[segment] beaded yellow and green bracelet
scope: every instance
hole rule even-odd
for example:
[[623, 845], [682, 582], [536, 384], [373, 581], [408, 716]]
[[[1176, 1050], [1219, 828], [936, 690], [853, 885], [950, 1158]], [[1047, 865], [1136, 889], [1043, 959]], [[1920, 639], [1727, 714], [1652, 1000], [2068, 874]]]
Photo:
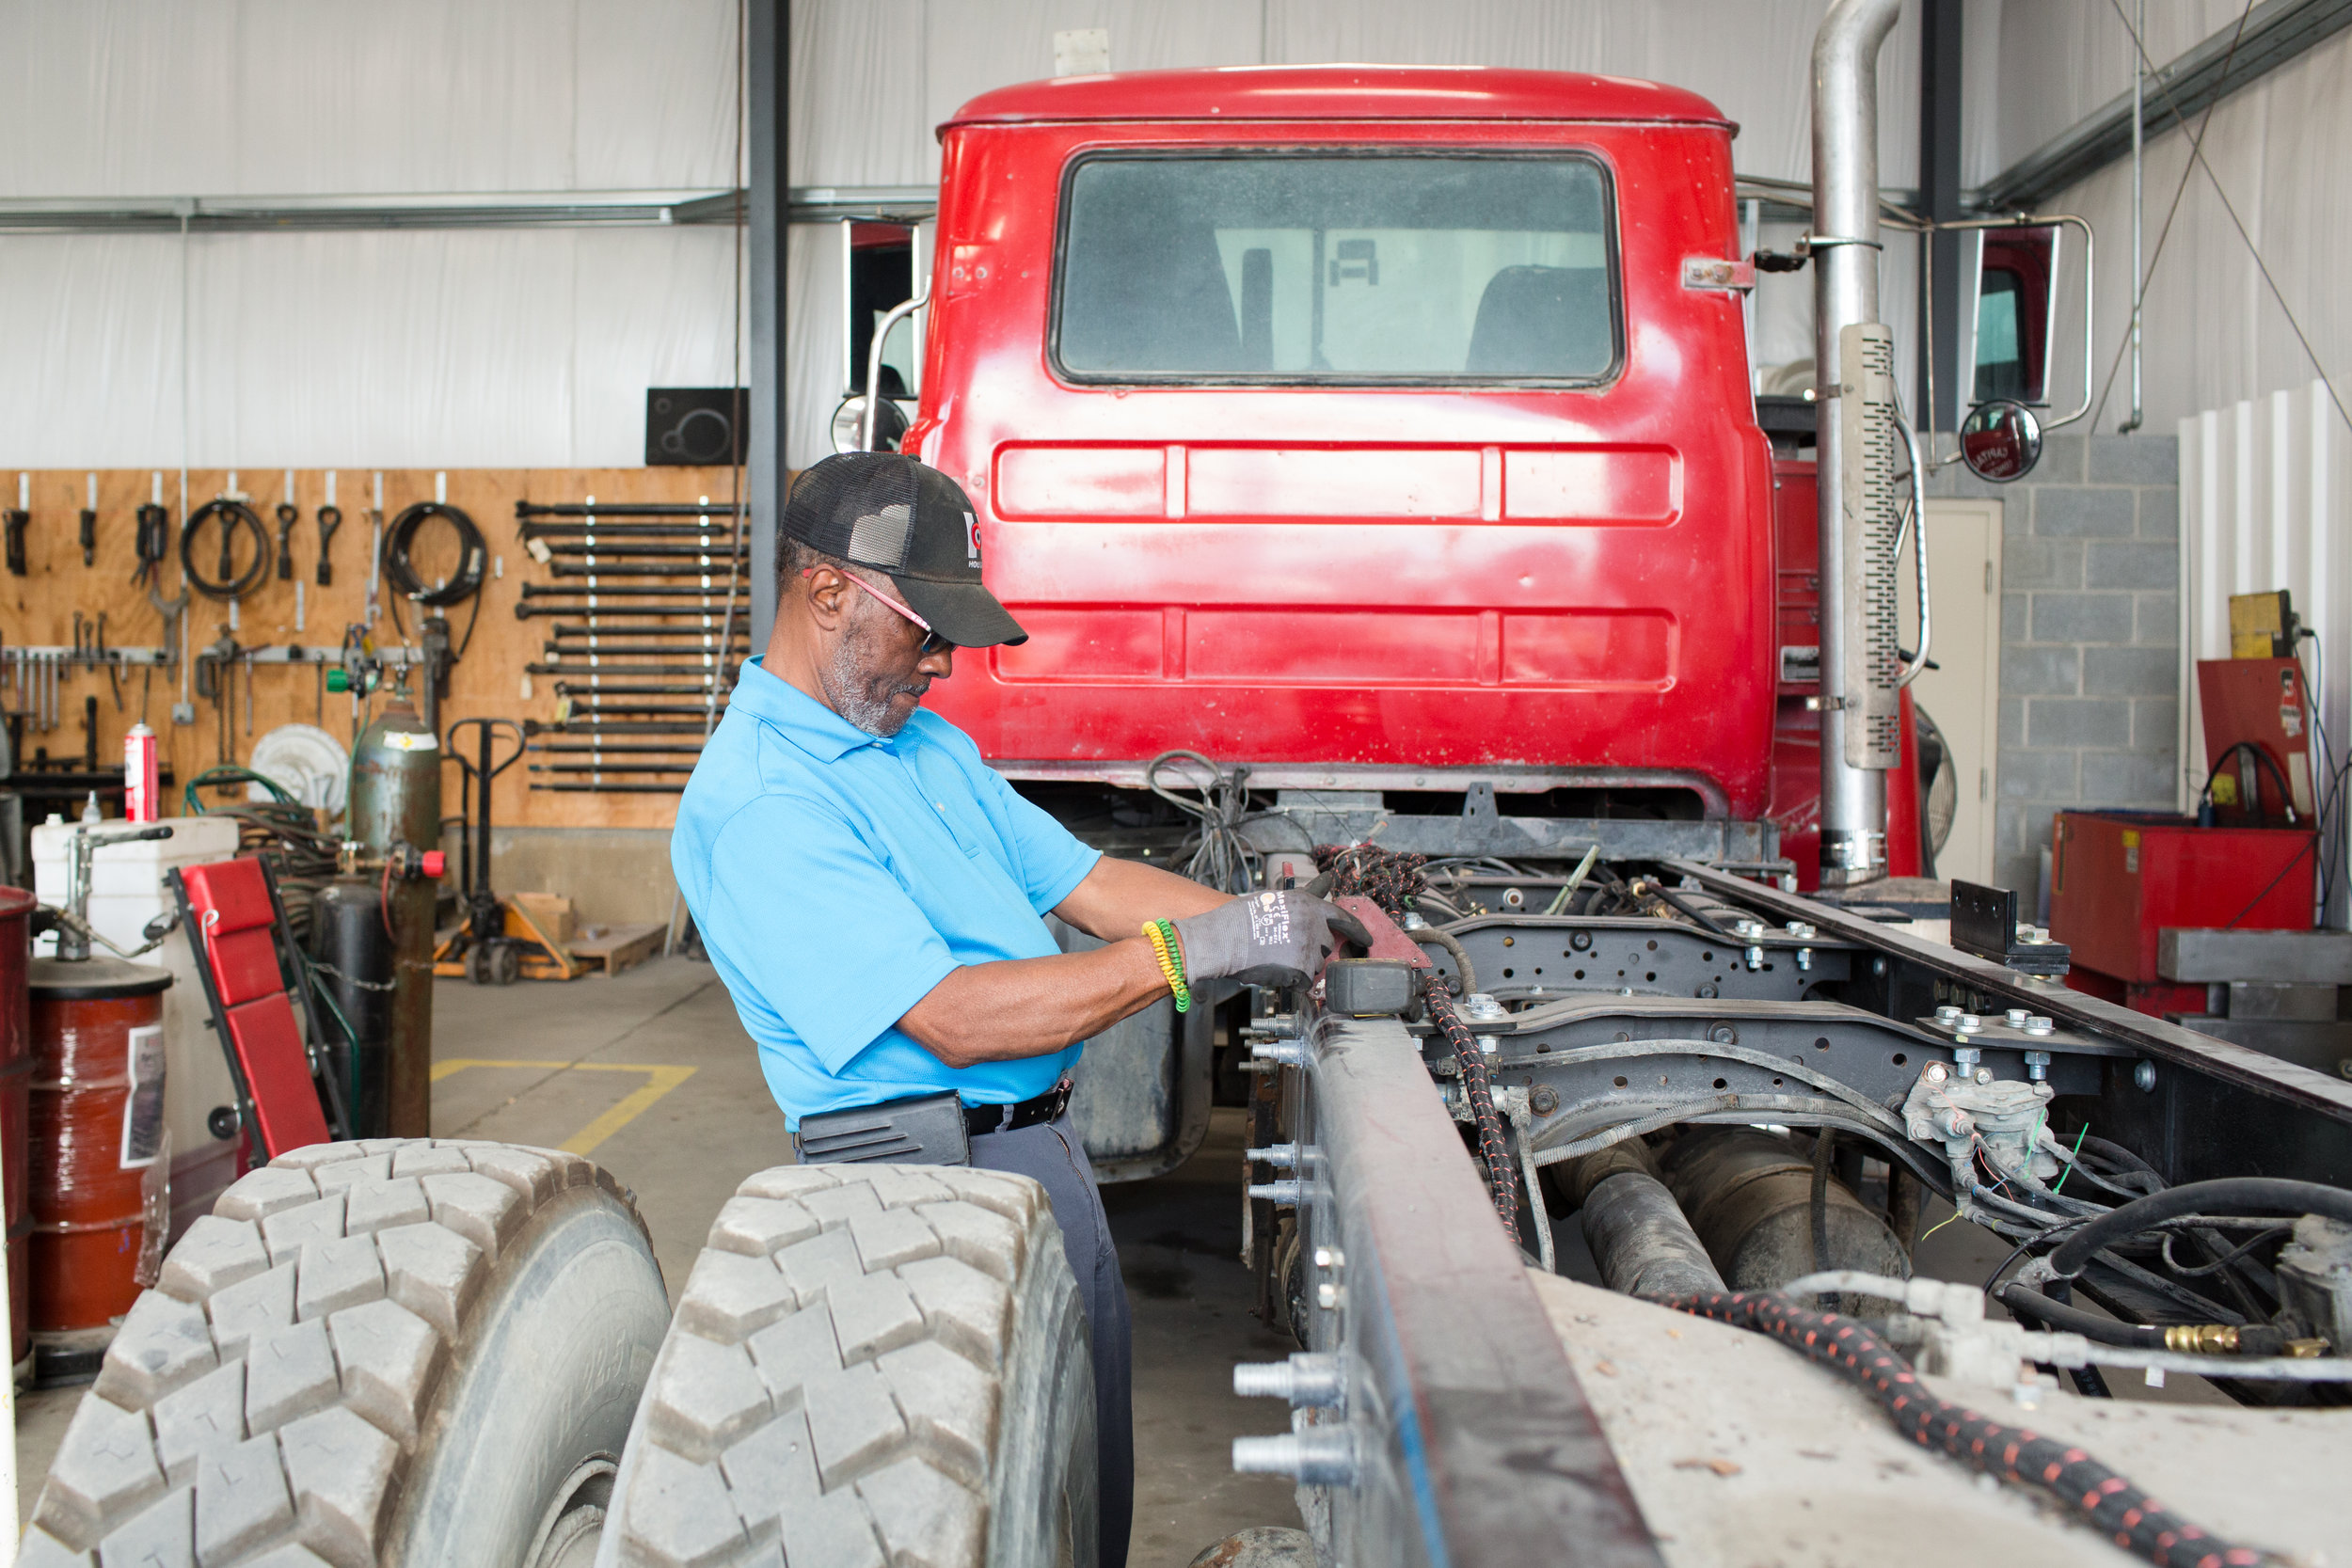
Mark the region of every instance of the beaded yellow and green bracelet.
[[1169, 986], [1177, 1012], [1182, 1013], [1189, 1009], [1191, 997], [1184, 972], [1181, 948], [1171, 923], [1164, 919], [1145, 921], [1141, 932], [1150, 941], [1162, 972]]

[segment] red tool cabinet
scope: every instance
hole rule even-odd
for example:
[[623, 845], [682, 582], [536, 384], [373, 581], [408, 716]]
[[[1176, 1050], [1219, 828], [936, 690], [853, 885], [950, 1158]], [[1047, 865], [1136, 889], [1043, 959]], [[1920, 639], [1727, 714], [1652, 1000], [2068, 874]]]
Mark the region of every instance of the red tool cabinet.
[[2316, 835], [2308, 828], [2199, 827], [2194, 818], [2166, 813], [2060, 813], [2054, 821], [2050, 934], [2072, 948], [2074, 965], [2069, 986], [2153, 1014], [2204, 1011], [2205, 988], [2167, 982], [2156, 969], [2159, 931], [2166, 927], [2310, 929], [2313, 911]]

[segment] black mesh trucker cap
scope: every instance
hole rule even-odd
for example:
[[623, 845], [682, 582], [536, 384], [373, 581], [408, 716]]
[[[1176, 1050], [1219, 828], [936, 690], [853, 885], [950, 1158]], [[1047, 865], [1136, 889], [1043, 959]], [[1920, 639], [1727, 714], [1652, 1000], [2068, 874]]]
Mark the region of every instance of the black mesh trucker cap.
[[827, 554], [888, 574], [905, 602], [942, 636], [962, 648], [1025, 642], [1028, 635], [983, 585], [976, 514], [963, 490], [946, 476], [902, 453], [857, 451], [828, 456], [801, 474], [790, 492], [782, 527], [786, 534]]

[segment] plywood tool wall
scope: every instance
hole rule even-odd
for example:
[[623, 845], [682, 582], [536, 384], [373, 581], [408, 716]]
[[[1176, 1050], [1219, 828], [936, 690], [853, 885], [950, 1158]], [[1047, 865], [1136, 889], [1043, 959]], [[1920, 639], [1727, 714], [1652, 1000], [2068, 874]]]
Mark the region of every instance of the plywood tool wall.
[[[727, 468], [454, 469], [438, 476], [447, 502], [467, 512], [482, 531], [491, 557], [471, 642], [454, 670], [440, 723], [480, 715], [549, 723], [557, 719], [561, 675], [526, 673], [526, 665], [545, 664], [552, 620], [516, 618], [526, 583], [559, 587], [557, 575], [526, 548], [516, 521], [516, 503], [731, 503], [733, 476]], [[153, 470], [98, 472], [96, 546], [86, 566], [78, 529], [91, 477], [84, 471], [0, 472], [0, 504], [14, 505], [21, 482], [27, 508], [24, 576], [0, 573], [0, 636], [6, 646], [74, 645], [77, 611], [87, 642], [102, 613], [107, 647], [157, 647], [164, 637], [163, 615], [135, 583], [135, 510], [155, 493]], [[239, 667], [224, 703], [196, 697], [193, 723], [171, 721], [185, 666], [67, 669], [61, 675], [56, 728], [24, 734], [24, 752], [76, 760], [84, 753], [84, 697], [96, 695], [99, 762], [119, 764], [123, 731], [143, 718], [158, 732], [163, 757], [178, 777], [166, 809], [177, 814], [183, 782], [222, 759], [225, 717], [228, 761], [246, 762], [254, 740], [283, 722], [317, 723], [347, 746], [356, 732], [353, 698], [323, 691], [324, 668], [306, 664], [252, 665]], [[293, 578], [270, 574], [237, 604], [235, 640], [242, 647], [336, 647], [349, 626], [362, 622], [371, 571], [374, 470], [341, 469], [333, 475], [342, 522], [331, 544], [332, 585], [320, 586], [318, 510], [327, 502], [328, 473], [310, 470], [273, 471], [190, 470], [185, 486], [188, 510], [235, 489], [262, 518], [276, 547], [276, 506], [290, 499], [300, 511], [292, 533]], [[668, 827], [675, 795], [554, 793], [528, 787], [571, 776], [527, 772], [528, 765], [579, 762], [577, 754], [533, 752], [499, 780], [493, 810], [501, 826]], [[437, 499], [435, 470], [383, 470], [382, 517], [387, 527], [409, 504]], [[183, 591], [179, 542], [184, 519], [176, 468], [160, 476], [171, 543], [158, 579], [167, 599]], [[418, 573], [428, 584], [454, 571], [458, 556], [451, 529], [424, 524], [413, 554]], [[230, 625], [230, 605], [190, 594], [185, 652], [199, 652]], [[380, 646], [418, 638], [418, 608], [403, 603], [397, 624], [389, 581], [373, 632]], [[209, 523], [199, 537], [198, 565], [209, 573], [218, 546]], [[473, 604], [449, 608], [453, 643], [465, 637]], [[444, 815], [458, 811], [458, 770], [444, 770]], [[722, 550], [709, 602], [722, 608], [727, 583]], [[737, 626], [748, 617], [749, 582], [740, 585]], [[714, 538], [723, 538], [728, 520], [713, 519]], [[700, 598], [699, 585], [673, 596]], [[695, 735], [666, 736], [691, 747]]]

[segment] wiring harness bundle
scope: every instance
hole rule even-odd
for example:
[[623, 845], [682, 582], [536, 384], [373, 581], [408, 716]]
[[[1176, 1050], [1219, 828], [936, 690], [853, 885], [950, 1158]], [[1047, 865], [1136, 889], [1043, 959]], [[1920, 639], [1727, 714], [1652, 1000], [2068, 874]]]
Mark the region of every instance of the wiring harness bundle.
[[1520, 1241], [1516, 1176], [1503, 1135], [1501, 1117], [1494, 1105], [1490, 1079], [1477, 1041], [1460, 1017], [1442, 980], [1432, 971], [1423, 973], [1422, 1000], [1431, 1021], [1452, 1047], [1472, 1116], [1488, 1192], [1504, 1230], [1516, 1246]]
[[1743, 1291], [1657, 1298], [1660, 1305], [1772, 1337], [1855, 1383], [1871, 1395], [1906, 1435], [1983, 1474], [2043, 1491], [2122, 1547], [2162, 1568], [2254, 1568], [2266, 1560], [2265, 1553], [2217, 1540], [2177, 1515], [2081, 1449], [1995, 1420], [1936, 1396], [1924, 1386], [1909, 1362], [1865, 1324], [1835, 1313], [1809, 1309], [1783, 1291]]
[[[1250, 817], [1246, 767], [1225, 770], [1198, 752], [1176, 750], [1157, 755], [1145, 768], [1145, 782], [1152, 791], [1195, 823], [1180, 852], [1190, 851], [1181, 868], [1184, 875], [1206, 886], [1230, 894], [1249, 893], [1256, 885], [1261, 858], [1238, 832], [1241, 825]], [[1206, 775], [1205, 781], [1189, 784], [1200, 794], [1197, 800], [1177, 793], [1161, 782], [1162, 771], [1178, 763], [1190, 763]]]
[[[1516, 1246], [1520, 1241], [1517, 1179], [1484, 1056], [1470, 1027], [1461, 1019], [1443, 977], [1432, 969], [1422, 974], [1422, 997], [1428, 1018], [1452, 1048], [1478, 1138], [1479, 1153], [1489, 1195], [1504, 1229]], [[1366, 896], [1393, 919], [1402, 919], [1424, 887], [1426, 856], [1359, 844], [1351, 847], [1321, 846], [1313, 851], [1318, 869], [1328, 881], [1327, 897]], [[1444, 942], [1457, 957], [1468, 990], [1471, 973], [1458, 944], [1448, 939]]]
[[1426, 891], [1428, 857], [1418, 853], [1388, 850], [1364, 842], [1351, 846], [1324, 845], [1313, 847], [1312, 856], [1318, 871], [1332, 878], [1328, 896], [1366, 895], [1394, 919], [1415, 910], [1418, 899]]

